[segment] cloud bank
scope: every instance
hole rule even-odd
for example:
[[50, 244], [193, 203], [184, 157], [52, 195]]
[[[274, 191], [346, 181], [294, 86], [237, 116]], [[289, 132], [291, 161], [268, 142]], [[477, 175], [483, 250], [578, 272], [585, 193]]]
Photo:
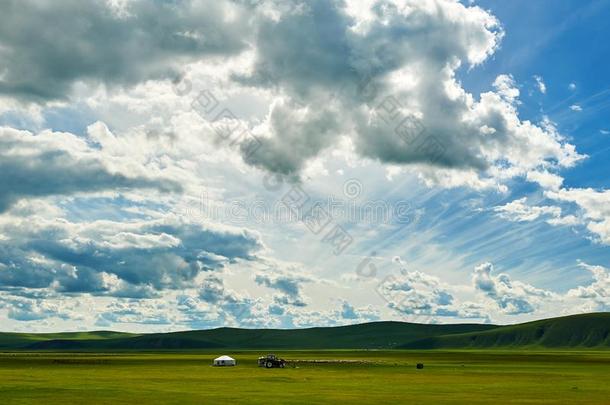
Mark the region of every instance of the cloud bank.
[[178, 74], [182, 64], [207, 56], [236, 54], [247, 46], [245, 40], [249, 35], [248, 14], [237, 2], [208, 0], [167, 2], [138, 0], [123, 2], [123, 7], [113, 7], [106, 1], [86, 2], [75, 0], [48, 1], [10, 0], [3, 4], [0, 28], [0, 73], [0, 93], [25, 100], [42, 101], [67, 98], [78, 83], [103, 84], [110, 86], [127, 86], [151, 79], [159, 79]]

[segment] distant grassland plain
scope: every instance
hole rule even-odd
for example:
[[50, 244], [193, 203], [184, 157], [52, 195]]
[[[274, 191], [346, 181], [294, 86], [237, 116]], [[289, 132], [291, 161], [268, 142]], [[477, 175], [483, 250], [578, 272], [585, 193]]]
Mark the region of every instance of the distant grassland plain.
[[[349, 326], [287, 330], [222, 328], [209, 330], [148, 334], [130, 334], [105, 331], [45, 334], [17, 333], [0, 333], [0, 404], [133, 404], [280, 403], [284, 404], [351, 403], [464, 404], [515, 403], [542, 404], [610, 404], [610, 313], [595, 313], [549, 319], [508, 326], [466, 324], [448, 325], [427, 325], [398, 322], [378, 322]], [[293, 362], [285, 369], [265, 369], [257, 367], [256, 358], [271, 351]], [[213, 358], [224, 354], [237, 358], [238, 367], [220, 368], [211, 366]], [[416, 363], [424, 363], [424, 369], [416, 369]], [[327, 361], [313, 363], [306, 360]]]
[[[340, 350], [306, 351], [286, 350], [276, 353], [289, 360], [353, 360], [346, 363], [297, 363], [284, 369], [265, 369], [256, 367], [256, 358], [265, 351], [196, 350], [198, 351], [121, 353], [9, 352], [0, 353], [0, 404], [27, 404], [34, 403], [57, 404], [109, 404], [138, 403], [142, 404], [265, 403], [311, 404], [316, 403], [349, 403], [474, 404], [492, 403], [569, 404], [610, 404], [610, 352], [606, 350], [567, 351], [535, 350], [424, 350]], [[211, 367], [212, 359], [221, 354], [228, 354], [237, 359], [237, 367]], [[424, 363], [424, 369], [416, 370], [416, 363]]]

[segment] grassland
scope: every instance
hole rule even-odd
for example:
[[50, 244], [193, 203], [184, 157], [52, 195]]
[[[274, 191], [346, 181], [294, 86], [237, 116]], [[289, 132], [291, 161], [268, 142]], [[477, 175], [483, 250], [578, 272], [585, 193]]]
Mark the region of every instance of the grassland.
[[[557, 318], [506, 326], [465, 324], [453, 325], [427, 325], [398, 322], [379, 322], [339, 327], [298, 329], [293, 330], [224, 328], [169, 333], [131, 334], [104, 331], [45, 334], [0, 333], [0, 373], [0, 405], [37, 403], [54, 404], [86, 403], [91, 404], [153, 403], [157, 404], [246, 403], [278, 403], [299, 404], [348, 402], [353, 403], [469, 404], [510, 403], [544, 404], [549, 403], [610, 404], [610, 313], [596, 313]], [[261, 369], [256, 366], [256, 357], [271, 350], [289, 360], [299, 360], [286, 369]], [[226, 353], [238, 359], [238, 366], [233, 368], [211, 368], [212, 359]], [[308, 363], [303, 360], [326, 360], [331, 362]], [[422, 362], [425, 368], [417, 371], [415, 364]]]
[[[418, 404], [467, 403], [558, 403], [610, 404], [610, 351], [506, 351], [474, 350], [448, 351], [426, 350], [356, 351], [344, 350], [339, 351], [284, 351], [276, 353], [288, 359], [358, 360], [354, 363], [298, 364], [297, 368], [275, 369], [268, 370], [256, 367], [256, 357], [262, 353], [253, 351], [206, 351], [171, 353], [122, 353], [106, 354], [84, 353], [16, 352], [0, 354], [0, 404], [140, 403], [178, 404], [199, 403], [286, 403], [297, 404], [350, 402], [355, 403], [414, 403]], [[238, 360], [238, 366], [230, 368], [211, 368], [211, 359], [220, 354], [230, 354]], [[417, 370], [415, 366], [419, 361], [425, 364], [424, 370]]]

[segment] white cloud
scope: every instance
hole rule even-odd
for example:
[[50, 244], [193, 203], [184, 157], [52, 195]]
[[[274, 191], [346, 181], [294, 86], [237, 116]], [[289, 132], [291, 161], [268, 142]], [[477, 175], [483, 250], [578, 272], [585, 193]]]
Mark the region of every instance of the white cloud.
[[593, 282], [588, 285], [575, 288], [568, 291], [566, 296], [584, 299], [594, 302], [596, 306], [588, 310], [591, 311], [606, 311], [610, 310], [610, 270], [607, 269], [601, 266], [595, 266], [584, 263], [580, 263], [580, 266], [591, 273], [593, 277]]
[[527, 204], [527, 198], [525, 197], [500, 206], [494, 207], [494, 211], [497, 212], [500, 217], [513, 221], [522, 222], [529, 222], [537, 220], [540, 218], [545, 218], [546, 222], [552, 225], [574, 225], [578, 223], [577, 218], [571, 215], [567, 216], [562, 216], [562, 211], [560, 207], [554, 206], [533, 206]]
[[558, 226], [572, 226], [579, 225], [581, 222], [579, 218], [573, 215], [565, 215], [567, 216], [551, 218], [545, 221], [551, 225]]
[[[542, 167], [571, 167], [582, 158], [548, 122], [537, 125], [519, 119], [517, 113], [519, 90], [510, 75], [500, 75], [495, 82], [495, 90], [476, 97], [465, 92], [454, 75], [461, 64], [481, 64], [497, 50], [504, 33], [498, 20], [487, 11], [448, 0], [431, 1], [386, 2], [384, 6], [368, 0], [355, 5], [334, 1], [309, 4], [294, 0], [296, 7], [273, 1], [258, 2], [256, 6], [221, 2], [213, 7], [214, 15], [233, 8], [238, 17], [218, 24], [222, 41], [235, 39], [227, 32], [245, 15], [250, 15], [247, 29], [259, 32], [248, 48], [234, 47], [229, 59], [202, 59], [187, 66], [187, 88], [217, 88], [230, 96], [256, 93], [256, 102], [245, 103], [261, 111], [272, 100], [267, 116], [256, 117], [238, 114], [262, 140], [264, 148], [243, 158], [252, 165], [284, 174], [298, 174], [327, 149], [339, 147], [348, 138], [361, 156], [388, 164], [411, 165], [426, 184], [448, 187], [494, 188], [506, 192], [505, 180]], [[84, 94], [91, 108], [103, 113], [115, 129], [117, 122], [132, 123], [131, 133], [106, 136], [100, 124], [89, 131], [98, 134], [106, 152], [141, 158], [157, 157], [160, 148], [174, 159], [190, 159], [202, 154], [209, 160], [214, 156], [205, 152], [214, 146], [213, 132], [204, 128], [196, 113], [189, 111], [193, 94], [181, 98], [160, 81], [143, 82], [134, 76], [136, 85], [129, 94], [114, 85], [91, 96], [92, 86]], [[404, 139], [395, 131], [399, 122], [387, 122], [388, 108], [379, 104], [395, 99], [400, 105], [395, 112], [402, 118], [411, 117], [400, 129]], [[111, 7], [136, 20], [142, 5], [130, 7], [120, 2]], [[312, 26], [333, 33], [331, 41], [318, 37]], [[425, 41], [435, 41], [438, 52], [431, 52]], [[424, 128], [424, 134], [415, 141], [409, 136]], [[82, 38], [86, 42], [96, 38]]]
[[536, 288], [528, 284], [518, 281], [513, 281], [507, 274], [501, 273], [497, 275], [491, 275], [494, 270], [492, 263], [483, 263], [475, 268], [472, 279], [476, 289], [482, 292], [496, 303], [500, 310], [508, 314], [514, 315], [534, 312], [544, 301], [553, 297], [553, 293], [548, 291]]
[[573, 111], [575, 112], [579, 112], [583, 111], [582, 107], [580, 105], [576, 104], [571, 104], [569, 108]]
[[610, 190], [599, 191], [592, 189], [582, 189], [575, 188], [571, 189], [562, 189], [558, 191], [549, 191], [544, 194], [549, 198], [574, 203], [583, 210], [584, 221], [589, 231], [596, 235], [601, 243], [606, 244], [610, 244]]
[[544, 82], [542, 77], [537, 75], [535, 75], [534, 78], [536, 81], [537, 86], [539, 91], [543, 94], [546, 94], [547, 88], [545, 83]]
[[[434, 321], [440, 318], [494, 318], [508, 314], [534, 314], [555, 296], [491, 271], [480, 270], [474, 285], [453, 285], [424, 272], [405, 270], [379, 287], [386, 304], [372, 307], [367, 300], [374, 290], [320, 288], [326, 281], [308, 274], [318, 255], [305, 256], [306, 265], [261, 268], [260, 253], [269, 254], [258, 232], [215, 224], [200, 211], [176, 217], [176, 200], [187, 200], [204, 188], [218, 206], [237, 196], [249, 199], [264, 193], [258, 168], [295, 177], [345, 175], [354, 167], [386, 169], [401, 194], [419, 179], [428, 186], [492, 189], [506, 194], [514, 178], [535, 182], [559, 201], [571, 201], [581, 206], [584, 215], [564, 215], [561, 208], [549, 205], [530, 206], [525, 198], [493, 209], [497, 214], [514, 221], [544, 220], [552, 225], [572, 225], [582, 222], [605, 243], [610, 243], [608, 199], [594, 196], [604, 192], [564, 190], [560, 171], [584, 159], [547, 117], [537, 124], [519, 117], [519, 85], [509, 73], [497, 76], [490, 91], [482, 94], [467, 94], [456, 76], [463, 66], [475, 68], [497, 53], [504, 32], [499, 21], [488, 11], [451, 0], [359, 1], [200, 1], [166, 4], [112, 0], [109, 14], [101, 4], [88, 10], [78, 1], [58, 1], [57, 10], [71, 10], [57, 19], [78, 17], [95, 27], [110, 26], [127, 42], [113, 48], [94, 46], [102, 39], [95, 31], [78, 36], [79, 25], [54, 34], [58, 43], [43, 44], [53, 56], [63, 52], [61, 43], [71, 44], [85, 64], [71, 67], [59, 77], [50, 59], [21, 70], [24, 62], [39, 61], [38, 46], [2, 42], [17, 20], [36, 33], [43, 9], [0, 27], [0, 55], [7, 49], [22, 51], [2, 71], [1, 93], [10, 98], [0, 100], [0, 112], [19, 110], [34, 126], [43, 128], [49, 108], [74, 117], [84, 110], [98, 121], [82, 132], [22, 131], [6, 127], [0, 129], [0, 301], [1, 316], [11, 322], [20, 319], [47, 328], [84, 317], [77, 327], [94, 325], [152, 330], [230, 325], [287, 327], [350, 323], [382, 318]], [[210, 89], [264, 145], [256, 154], [246, 155], [241, 148], [221, 142], [208, 120], [192, 109], [191, 101], [202, 89]], [[282, 229], [271, 227], [261, 232], [268, 239], [289, 239], [273, 246], [286, 257], [317, 251]], [[569, 298], [596, 309], [605, 293], [598, 277], [590, 286], [576, 287]], [[146, 22], [167, 6], [167, 24], [152, 33]], [[64, 294], [75, 302], [95, 302], [86, 310], [68, 307]], [[237, 288], [230, 283], [231, 271], [242, 271]], [[491, 284], [481, 302], [473, 302], [475, 295]], [[134, 47], [133, 26], [144, 38]], [[359, 288], [369, 288], [372, 280], [359, 278]], [[539, 91], [547, 91], [542, 77], [536, 78]], [[345, 270], [342, 258], [334, 275]], [[333, 165], [335, 159], [345, 159], [345, 166]], [[407, 188], [400, 180], [411, 175]], [[182, 82], [170, 83], [181, 72]], [[345, 271], [341, 280], [352, 283]], [[24, 99], [41, 103], [23, 105]], [[167, 43], [171, 50], [158, 52]]]
[[559, 175], [542, 170], [543, 171], [531, 171], [527, 172], [526, 178], [528, 181], [537, 183], [544, 189], [555, 190], [559, 190], [563, 183], [563, 178]]
[[409, 320], [415, 322], [428, 323], [436, 317], [485, 318], [486, 314], [471, 305], [462, 305], [456, 301], [450, 286], [442, 282], [438, 278], [419, 271], [402, 268], [400, 274], [391, 275], [381, 280], [376, 289], [378, 294], [385, 302], [388, 307], [404, 315], [410, 316]]
[[70, 315], [74, 316], [75, 314], [71, 314], [59, 305], [50, 301], [38, 298], [16, 297], [8, 297], [0, 301], [0, 308], [5, 306], [8, 310], [7, 312], [8, 318], [19, 321], [37, 321], [44, 320], [51, 317], [56, 317], [64, 319], [68, 319]]

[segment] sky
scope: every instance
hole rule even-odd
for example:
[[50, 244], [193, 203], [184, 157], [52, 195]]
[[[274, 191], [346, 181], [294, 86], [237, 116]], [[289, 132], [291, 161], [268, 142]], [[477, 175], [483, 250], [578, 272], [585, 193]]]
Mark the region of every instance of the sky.
[[0, 9], [0, 330], [34, 332], [84, 330], [167, 331], [234, 326], [250, 328], [292, 328], [341, 325], [383, 320], [429, 323], [514, 323], [563, 315], [610, 310], [610, 81], [607, 68], [610, 52], [610, 4], [604, 0], [473, 1], [441, 0], [194, 0], [8, 1]]

